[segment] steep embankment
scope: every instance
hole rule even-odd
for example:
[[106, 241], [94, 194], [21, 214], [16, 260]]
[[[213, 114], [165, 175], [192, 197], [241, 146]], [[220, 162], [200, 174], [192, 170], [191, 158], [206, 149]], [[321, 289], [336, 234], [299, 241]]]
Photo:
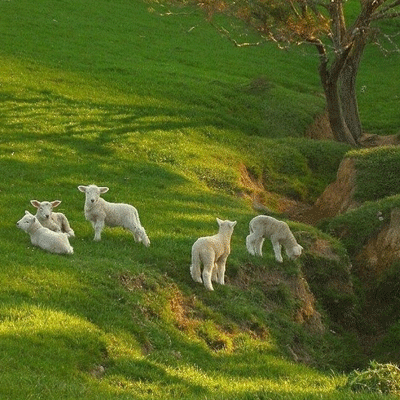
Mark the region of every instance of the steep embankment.
[[[397, 298], [395, 294], [398, 289], [400, 246], [400, 196], [396, 194], [396, 186], [392, 183], [397, 180], [397, 173], [400, 150], [397, 146], [386, 146], [350, 152], [343, 160], [339, 167], [336, 180], [328, 186], [312, 207], [299, 217], [305, 222], [317, 225], [327, 232], [339, 238], [348, 250], [352, 265], [352, 273], [360, 283], [363, 300], [356, 326], [365, 352], [370, 356], [387, 361], [400, 361], [400, 356], [393, 346], [400, 340], [396, 323], [399, 316]], [[369, 144], [377, 140], [368, 137]], [[378, 142], [388, 142], [382, 137]], [[394, 142], [391, 137], [389, 142]]]

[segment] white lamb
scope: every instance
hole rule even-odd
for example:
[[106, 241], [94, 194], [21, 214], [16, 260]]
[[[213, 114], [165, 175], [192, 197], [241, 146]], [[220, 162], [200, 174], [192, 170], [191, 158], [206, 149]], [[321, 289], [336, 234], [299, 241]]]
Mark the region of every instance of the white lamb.
[[36, 217], [43, 226], [48, 228], [53, 231], [58, 232], [65, 232], [70, 238], [75, 236], [74, 232], [70, 226], [69, 222], [65, 215], [61, 213], [51, 211], [61, 203], [61, 201], [57, 200], [51, 202], [45, 201], [40, 202], [36, 200], [31, 200], [31, 204], [36, 208], [37, 208]]
[[[219, 227], [219, 231], [215, 236], [201, 237], [192, 245], [192, 258], [190, 270], [191, 275], [194, 281], [201, 283], [204, 283], [207, 290], [213, 290], [212, 280], [224, 286], [225, 278], [226, 261], [230, 253], [230, 244], [231, 238], [236, 222], [227, 220], [224, 221], [217, 218], [217, 220]], [[201, 277], [201, 263], [203, 263], [203, 268], [202, 279]]]
[[17, 227], [28, 233], [30, 236], [32, 244], [50, 252], [60, 254], [73, 254], [73, 249], [70, 244], [67, 233], [55, 232], [41, 225], [37, 218], [28, 211], [25, 211], [25, 215], [17, 223]]
[[298, 244], [287, 223], [283, 221], [281, 221], [269, 216], [260, 215], [253, 218], [249, 223], [250, 233], [246, 239], [246, 246], [249, 253], [255, 255], [262, 256], [262, 246], [265, 238], [269, 238], [272, 244], [276, 260], [281, 263], [283, 260], [281, 252], [281, 246], [283, 245], [287, 254], [290, 259], [296, 259], [301, 255], [303, 248], [302, 246]]
[[84, 210], [86, 219], [91, 222], [95, 232], [94, 240], [98, 242], [101, 238], [101, 232], [105, 225], [112, 227], [121, 226], [130, 231], [133, 235], [136, 242], [142, 242], [147, 248], [150, 244], [150, 241], [144, 229], [141, 224], [137, 210], [132, 205], [120, 203], [110, 203], [99, 196], [104, 193], [105, 193], [110, 189], [107, 187], [99, 187], [95, 185], [91, 185], [87, 186], [77, 186], [80, 191], [85, 193], [85, 203]]

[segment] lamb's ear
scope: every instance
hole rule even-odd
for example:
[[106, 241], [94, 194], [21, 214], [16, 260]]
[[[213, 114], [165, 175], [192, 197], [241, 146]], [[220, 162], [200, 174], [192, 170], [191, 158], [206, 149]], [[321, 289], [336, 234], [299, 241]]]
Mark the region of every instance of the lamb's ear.
[[105, 193], [109, 191], [109, 188], [107, 187], [99, 187], [100, 193]]
[[78, 190], [82, 192], [86, 192], [87, 186], [80, 185], [79, 187], [78, 185]]
[[221, 219], [217, 218], [216, 219], [219, 226], [220, 226], [223, 221]]
[[57, 200], [51, 202], [52, 207], [56, 207], [61, 204], [61, 201]]
[[237, 223], [237, 221], [233, 221], [231, 224], [232, 228], [233, 226], [234, 228]]
[[34, 207], [39, 208], [40, 206], [40, 202], [39, 202], [36, 200], [32, 200], [30, 201], [31, 203]]

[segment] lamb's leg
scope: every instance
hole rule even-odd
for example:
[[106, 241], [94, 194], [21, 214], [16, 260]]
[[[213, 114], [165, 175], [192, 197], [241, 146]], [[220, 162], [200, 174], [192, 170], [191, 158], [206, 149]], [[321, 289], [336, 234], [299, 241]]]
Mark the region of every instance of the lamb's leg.
[[131, 232], [134, 238], [135, 242], [140, 242], [141, 240], [140, 232], [139, 231], [139, 227], [136, 223], [135, 221], [135, 217], [132, 215], [130, 215], [124, 222], [122, 226]]
[[55, 232], [62, 232], [62, 230], [56, 222], [55, 222], [49, 218], [47, 219], [38, 221], [45, 227], [46, 227], [51, 230]]
[[150, 241], [146, 233], [144, 228], [141, 226], [140, 221], [138, 216], [134, 214], [132, 214], [129, 219], [124, 226], [127, 229], [131, 232], [134, 238], [135, 242], [142, 242], [147, 248], [150, 244]]
[[272, 243], [275, 256], [277, 262], [282, 263], [283, 261], [283, 259], [281, 253], [281, 246], [279, 242], [274, 240], [271, 240]]
[[199, 283], [203, 283], [201, 276], [201, 262], [200, 257], [197, 251], [195, 250], [196, 251], [192, 251], [192, 261], [190, 269], [191, 276], [194, 281]]
[[207, 290], [213, 291], [213, 287], [211, 282], [212, 270], [214, 266], [214, 262], [207, 262], [209, 263], [205, 263], [202, 276], [204, 284]]
[[97, 220], [93, 225], [95, 232], [94, 240], [96, 241], [100, 241], [101, 239], [101, 233], [104, 227], [104, 220]]
[[137, 228], [136, 232], [134, 235], [135, 241], [143, 243], [146, 247], [149, 247], [150, 245], [150, 241], [143, 227], [139, 227], [141, 228]]
[[225, 276], [226, 264], [227, 256], [224, 256], [220, 258], [217, 263], [218, 269], [218, 278], [217, 282], [222, 285], [226, 284], [225, 283]]
[[74, 237], [75, 235], [73, 230], [70, 226], [69, 221], [68, 222], [67, 218], [63, 218], [62, 224], [62, 228], [61, 230], [66, 233], [70, 237]]
[[219, 267], [217, 263], [216, 264], [215, 262], [214, 267], [212, 271], [212, 276], [211, 280], [214, 282], [218, 282]]
[[254, 240], [255, 255], [262, 257], [262, 248], [264, 241], [264, 237], [260, 236], [262, 237], [257, 237], [255, 241]]

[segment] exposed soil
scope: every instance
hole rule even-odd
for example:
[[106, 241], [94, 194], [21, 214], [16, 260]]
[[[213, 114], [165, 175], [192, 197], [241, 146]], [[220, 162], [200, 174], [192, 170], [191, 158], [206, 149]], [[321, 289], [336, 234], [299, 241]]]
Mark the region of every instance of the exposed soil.
[[[309, 126], [305, 133], [305, 137], [312, 139], [321, 140], [334, 140], [334, 136], [330, 127], [327, 113], [325, 113], [320, 115], [315, 118], [314, 123]], [[364, 133], [359, 142], [361, 147], [376, 147], [383, 146], [400, 145], [400, 135], [377, 135], [366, 133]]]
[[325, 114], [320, 115], [315, 118], [314, 123], [309, 126], [305, 133], [305, 137], [312, 139], [321, 140], [334, 140], [334, 136], [330, 127], [327, 113], [323, 113]]
[[352, 208], [356, 208], [359, 204], [354, 199], [354, 194], [356, 189], [355, 182], [356, 174], [354, 160], [346, 157], [341, 163], [338, 170], [336, 181], [329, 185], [315, 203], [315, 204], [306, 209], [303, 205], [297, 210], [295, 209], [289, 210], [292, 218], [311, 225], [315, 225], [320, 220], [326, 218], [331, 218], [339, 214], [341, 214]]
[[[345, 158], [340, 165], [337, 173], [337, 177], [336, 181], [329, 185], [313, 205], [307, 204], [283, 197], [278, 196], [265, 190], [263, 184], [260, 180], [256, 181], [243, 164], [240, 168], [242, 184], [249, 189], [249, 194], [245, 195], [252, 200], [253, 207], [256, 211], [268, 213], [269, 209], [268, 205], [271, 204], [276, 212], [288, 215], [290, 219], [312, 225], [325, 218], [330, 218], [343, 213], [352, 208], [356, 208], [360, 205], [354, 200], [356, 171], [353, 159]], [[334, 140], [334, 136], [330, 127], [327, 114], [318, 115], [314, 122], [306, 131], [305, 136], [311, 139], [318, 140]], [[365, 133], [360, 140], [360, 147], [396, 146], [400, 144], [400, 135], [390, 135], [384, 136]]]
[[279, 270], [268, 270], [256, 268], [249, 264], [241, 268], [236, 278], [229, 283], [246, 290], [255, 282], [256, 282], [270, 298], [270, 301], [266, 302], [264, 306], [266, 311], [270, 313], [275, 311], [281, 307], [280, 303], [285, 300], [282, 298], [283, 294], [281, 293], [282, 287], [288, 288], [290, 295], [298, 305], [297, 309], [292, 317], [295, 322], [302, 325], [312, 333], [323, 333], [325, 328], [321, 320], [321, 315], [316, 309], [316, 300], [308, 285], [307, 281], [301, 276], [286, 276], [284, 272]]
[[[360, 205], [353, 197], [356, 190], [356, 170], [354, 160], [346, 157], [339, 166], [336, 181], [329, 185], [315, 203], [310, 205], [283, 198], [267, 192], [260, 181], [256, 182], [243, 165], [241, 168], [242, 182], [245, 186], [250, 188], [248, 196], [251, 200], [254, 209], [261, 213], [269, 213], [268, 205], [279, 213], [285, 214], [290, 219], [311, 225], [315, 225], [321, 219], [334, 217]], [[372, 289], [379, 278], [395, 260], [400, 258], [400, 210], [393, 209], [390, 221], [366, 243], [362, 250], [354, 259], [354, 271], [360, 278], [367, 292], [367, 297], [362, 319], [364, 328], [361, 324], [359, 335], [366, 354], [368, 353], [376, 342], [384, 333], [387, 328], [385, 322], [381, 320], [381, 312], [386, 304], [381, 304], [374, 298]], [[310, 126], [306, 133], [306, 137], [317, 140], [334, 140], [326, 113], [316, 118], [314, 123]], [[400, 135], [379, 136], [365, 133], [360, 141], [360, 146], [365, 147], [392, 146], [400, 145]], [[313, 307], [314, 301], [310, 298], [302, 304], [309, 304], [303, 308], [304, 315], [304, 321], [313, 321]], [[273, 285], [277, 278], [269, 276], [268, 278]], [[321, 253], [332, 251], [328, 248], [319, 249]], [[302, 316], [301, 311], [298, 317], [300, 322]], [[316, 327], [320, 324], [317, 318]], [[313, 244], [318, 247], [318, 243]]]

